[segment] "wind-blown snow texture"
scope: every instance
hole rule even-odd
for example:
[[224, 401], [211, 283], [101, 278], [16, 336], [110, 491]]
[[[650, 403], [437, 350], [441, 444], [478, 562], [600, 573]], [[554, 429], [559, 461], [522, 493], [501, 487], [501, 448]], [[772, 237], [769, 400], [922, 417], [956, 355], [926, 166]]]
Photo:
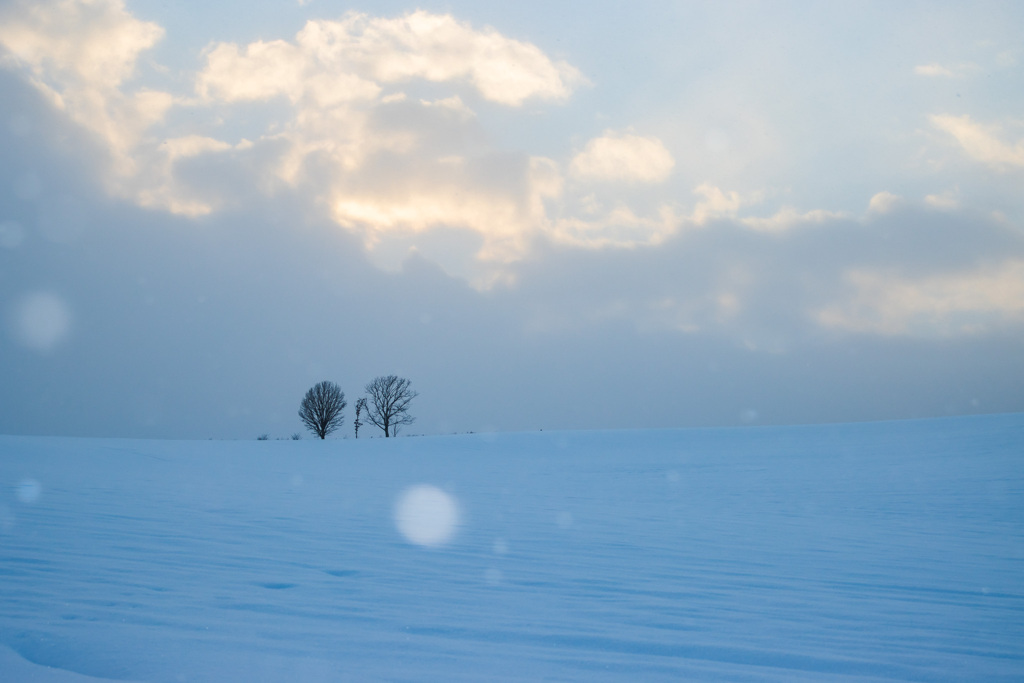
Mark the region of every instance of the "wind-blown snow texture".
[[[331, 441], [179, 442], [0, 437], [0, 581], [0, 679], [83, 682], [91, 677], [152, 681], [295, 680], [1021, 680], [1024, 676], [1024, 414], [893, 423], [716, 430], [544, 433]], [[431, 549], [411, 544], [397, 532], [392, 510], [402, 491], [415, 484], [436, 485], [456, 500], [462, 525], [449, 544]]]

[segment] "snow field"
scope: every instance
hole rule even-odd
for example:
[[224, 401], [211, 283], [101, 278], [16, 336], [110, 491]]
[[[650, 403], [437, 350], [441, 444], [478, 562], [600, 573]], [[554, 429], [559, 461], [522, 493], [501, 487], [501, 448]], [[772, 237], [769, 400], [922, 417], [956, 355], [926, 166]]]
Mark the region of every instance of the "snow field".
[[1024, 415], [888, 423], [711, 430], [534, 433], [326, 441], [183, 442], [0, 437], [0, 675], [0, 679], [52, 681], [107, 679], [148, 681], [429, 680], [1019, 680], [1024, 677]]

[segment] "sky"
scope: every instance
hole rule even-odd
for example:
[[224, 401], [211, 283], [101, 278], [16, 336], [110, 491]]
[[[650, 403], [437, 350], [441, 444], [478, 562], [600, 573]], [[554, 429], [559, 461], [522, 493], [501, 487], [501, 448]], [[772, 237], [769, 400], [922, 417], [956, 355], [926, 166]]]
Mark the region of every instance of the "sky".
[[324, 379], [337, 382], [350, 398], [344, 436], [363, 386], [378, 374], [405, 375], [419, 393], [407, 434], [554, 429], [650, 428], [851, 421], [1024, 411], [1024, 15], [1019, 3], [642, 3], [341, 3], [328, 0], [206, 3], [115, 0], [0, 1], [0, 433], [171, 438], [278, 438], [300, 431], [297, 406], [307, 388]]

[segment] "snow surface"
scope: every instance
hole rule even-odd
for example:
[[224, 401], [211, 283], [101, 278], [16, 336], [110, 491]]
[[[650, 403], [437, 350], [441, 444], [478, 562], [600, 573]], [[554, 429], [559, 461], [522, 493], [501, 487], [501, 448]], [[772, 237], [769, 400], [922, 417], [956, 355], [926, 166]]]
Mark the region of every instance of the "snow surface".
[[[1024, 680], [1024, 414], [891, 423], [709, 430], [534, 433], [321, 441], [191, 442], [0, 437], [0, 680], [57, 682], [120, 679], [148, 681], [513, 680]], [[430, 500], [424, 537], [400, 533], [416, 516], [409, 491]]]

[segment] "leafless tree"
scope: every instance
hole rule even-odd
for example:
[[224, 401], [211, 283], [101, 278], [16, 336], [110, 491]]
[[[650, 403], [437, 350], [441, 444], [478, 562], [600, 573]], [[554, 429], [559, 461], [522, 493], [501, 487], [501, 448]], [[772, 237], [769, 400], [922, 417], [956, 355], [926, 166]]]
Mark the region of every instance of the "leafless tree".
[[342, 425], [343, 419], [343, 410], [347, 404], [344, 393], [337, 384], [327, 381], [322, 381], [307, 391], [300, 405], [299, 416], [305, 426], [322, 439]]
[[354, 424], [355, 433], [355, 437], [357, 440], [359, 429], [363, 424], [360, 419], [361, 413], [366, 410], [367, 404], [367, 399], [364, 397], [358, 399], [355, 408], [356, 412]]
[[415, 419], [407, 413], [409, 404], [419, 393], [410, 388], [410, 380], [392, 375], [378, 377], [364, 387], [369, 399], [366, 408], [368, 421], [384, 431], [385, 437], [394, 436], [399, 426], [412, 424]]

